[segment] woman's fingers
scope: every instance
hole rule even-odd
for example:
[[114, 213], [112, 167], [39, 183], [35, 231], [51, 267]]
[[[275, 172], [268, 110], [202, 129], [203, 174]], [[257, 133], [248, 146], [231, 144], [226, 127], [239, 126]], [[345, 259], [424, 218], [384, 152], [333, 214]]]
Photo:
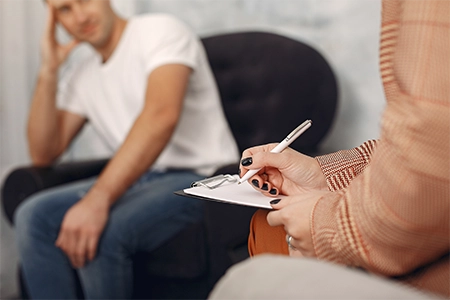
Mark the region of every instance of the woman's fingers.
[[[268, 213], [267, 218], [268, 224], [272, 226], [283, 226], [287, 234], [291, 236], [291, 245], [303, 254], [301, 255], [315, 257], [315, 252], [311, 232], [311, 223], [310, 221], [311, 213], [316, 203], [321, 199], [334, 194], [331, 192], [318, 191], [320, 190], [288, 197], [284, 197], [279, 201], [275, 201], [271, 204], [274, 210]], [[295, 253], [291, 250], [291, 254]]]
[[240, 175], [241, 177], [245, 175], [248, 171], [248, 170], [261, 168], [252, 166], [253, 162], [253, 156], [257, 153], [266, 153], [271, 151], [277, 144], [273, 143], [274, 144], [268, 144], [254, 147], [246, 149], [242, 154], [241, 160], [240, 163]]
[[242, 156], [242, 158], [248, 157], [260, 152], [269, 152], [274, 148], [276, 147], [277, 143], [271, 143], [269, 144], [261, 145], [250, 148], [247, 149], [243, 151]]
[[250, 178], [249, 181], [252, 187], [266, 196], [271, 197], [275, 197], [279, 195], [279, 189], [271, 183], [272, 182], [267, 181], [268, 177], [267, 174], [259, 174], [261, 175], [256, 175]]
[[313, 249], [307, 247], [310, 246], [303, 240], [299, 240], [288, 234], [286, 236], [286, 241], [288, 245], [289, 254], [290, 256], [299, 257], [315, 257], [315, 253]]
[[280, 170], [286, 169], [292, 165], [293, 161], [289, 152], [293, 150], [289, 148], [280, 153], [262, 152], [258, 152], [248, 156], [243, 155], [241, 162], [241, 169], [246, 172], [248, 170], [264, 168], [272, 168]]

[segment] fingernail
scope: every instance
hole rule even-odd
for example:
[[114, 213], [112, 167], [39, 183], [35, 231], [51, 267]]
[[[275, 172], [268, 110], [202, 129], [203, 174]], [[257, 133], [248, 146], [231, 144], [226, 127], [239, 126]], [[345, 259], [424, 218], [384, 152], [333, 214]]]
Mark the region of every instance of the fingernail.
[[252, 157], [248, 157], [243, 159], [242, 159], [241, 163], [243, 166], [247, 166], [251, 165], [253, 161], [252, 162]]
[[267, 191], [268, 189], [268, 184], [266, 183], [264, 183], [261, 188], [262, 190]]
[[272, 188], [269, 192], [270, 194], [275, 195], [277, 194], [277, 190], [274, 188]]
[[281, 199], [275, 199], [271, 201], [270, 200], [270, 204], [274, 205], [279, 203]]
[[252, 182], [252, 183], [255, 187], [259, 188], [259, 181], [257, 179], [253, 179]]

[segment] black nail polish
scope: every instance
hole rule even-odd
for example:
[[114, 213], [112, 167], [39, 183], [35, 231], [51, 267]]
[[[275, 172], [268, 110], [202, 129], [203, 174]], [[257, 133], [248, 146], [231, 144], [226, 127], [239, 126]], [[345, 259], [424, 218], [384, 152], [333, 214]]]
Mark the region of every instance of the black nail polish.
[[259, 181], [255, 179], [254, 180], [253, 178], [252, 183], [255, 187], [259, 188]]
[[268, 184], [266, 183], [264, 183], [261, 188], [262, 190], [267, 191], [268, 189]]
[[275, 199], [271, 201], [270, 200], [270, 204], [274, 205], [279, 203], [281, 199]]
[[277, 190], [274, 188], [272, 188], [269, 192], [270, 194], [275, 195], [277, 194]]
[[247, 166], [251, 165], [253, 161], [252, 162], [252, 157], [248, 157], [243, 159], [242, 159], [241, 163], [243, 166]]

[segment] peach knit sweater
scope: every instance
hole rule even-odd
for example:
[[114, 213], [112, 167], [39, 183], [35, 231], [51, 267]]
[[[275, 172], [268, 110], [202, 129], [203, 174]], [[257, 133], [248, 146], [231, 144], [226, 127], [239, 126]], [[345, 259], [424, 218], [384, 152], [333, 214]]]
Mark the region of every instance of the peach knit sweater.
[[[387, 103], [382, 122], [380, 141], [370, 141], [357, 148], [316, 158], [325, 174], [331, 193], [316, 203], [311, 215], [311, 228], [316, 258], [350, 266], [360, 267], [377, 274], [398, 278], [419, 288], [450, 297], [450, 266], [449, 262], [450, 240], [450, 6], [449, 0], [384, 0], [382, 7], [382, 22], [380, 48], [380, 67]], [[265, 219], [266, 212], [260, 211], [252, 219], [249, 248], [252, 255], [264, 252], [287, 253], [284, 230], [280, 227], [270, 228]]]

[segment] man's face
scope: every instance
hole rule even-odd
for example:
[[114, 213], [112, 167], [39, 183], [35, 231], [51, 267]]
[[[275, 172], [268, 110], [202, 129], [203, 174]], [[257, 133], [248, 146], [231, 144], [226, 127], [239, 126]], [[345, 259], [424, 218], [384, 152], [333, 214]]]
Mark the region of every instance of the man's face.
[[110, 38], [112, 31], [114, 19], [114, 13], [111, 8], [109, 0], [47, 0], [48, 4], [53, 6], [55, 10], [56, 19], [67, 31], [71, 35], [77, 40], [89, 43], [95, 47], [101, 47], [105, 45]]

